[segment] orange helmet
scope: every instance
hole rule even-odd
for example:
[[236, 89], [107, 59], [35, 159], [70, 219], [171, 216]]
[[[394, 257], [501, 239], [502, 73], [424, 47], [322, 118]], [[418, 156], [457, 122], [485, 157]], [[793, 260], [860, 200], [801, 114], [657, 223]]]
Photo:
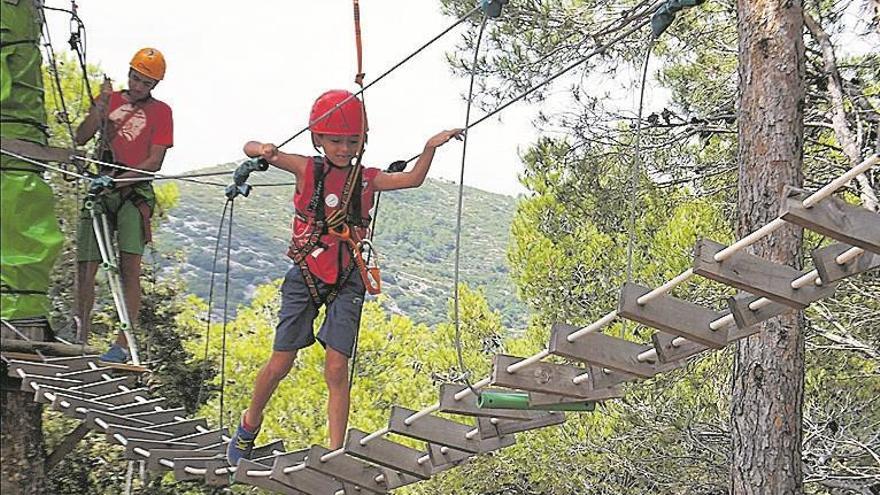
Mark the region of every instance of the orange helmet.
[[166, 63], [163, 55], [159, 50], [152, 48], [141, 48], [132, 58], [130, 64], [131, 68], [147, 77], [157, 80], [163, 80], [166, 69]]
[[333, 135], [358, 135], [367, 131], [367, 125], [362, 102], [350, 92], [345, 90], [330, 90], [319, 96], [313, 105], [310, 113], [309, 128], [313, 133]]

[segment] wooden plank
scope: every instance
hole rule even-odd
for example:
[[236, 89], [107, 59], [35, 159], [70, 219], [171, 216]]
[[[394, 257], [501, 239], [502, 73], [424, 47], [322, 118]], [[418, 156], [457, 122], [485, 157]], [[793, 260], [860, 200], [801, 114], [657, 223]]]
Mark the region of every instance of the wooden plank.
[[104, 380], [109, 378], [113, 378], [113, 369], [108, 367], [101, 367], [101, 368], [77, 370], [58, 374], [57, 377], [82, 380], [84, 382], [92, 382]]
[[567, 340], [568, 335], [578, 331], [579, 327], [558, 323], [553, 325], [549, 349], [550, 354], [558, 355], [646, 378], [654, 376], [658, 371], [653, 362], [641, 362], [636, 358], [639, 354], [651, 348], [651, 346], [635, 343], [596, 332], [583, 335], [572, 343]]
[[216, 452], [191, 450], [189, 449], [152, 449], [149, 451], [151, 455], [146, 460], [146, 466], [148, 471], [169, 471], [173, 469], [159, 462], [163, 460], [171, 461], [177, 464], [177, 459], [195, 459], [200, 458], [202, 459], [225, 458], [225, 454], [221, 454]]
[[159, 424], [173, 422], [179, 420], [176, 418], [183, 418], [185, 415], [185, 409], [181, 407], [182, 408], [165, 409], [132, 413], [127, 416], [138, 419], [143, 419], [155, 424]]
[[786, 221], [809, 229], [841, 242], [860, 247], [876, 254], [880, 254], [880, 215], [867, 209], [853, 205], [834, 197], [825, 198], [809, 208], [805, 208], [802, 203], [811, 193], [787, 185], [783, 191], [784, 200], [781, 209], [781, 217]]
[[779, 303], [798, 309], [804, 309], [810, 302], [833, 295], [836, 286], [819, 286], [811, 285], [798, 289], [791, 288], [791, 282], [805, 273], [788, 266], [771, 262], [760, 257], [741, 251], [734, 254], [723, 262], [715, 262], [714, 255], [726, 247], [721, 244], [708, 239], [700, 239], [695, 245], [694, 272], [702, 276], [756, 295], [760, 295]]
[[71, 155], [77, 153], [76, 149], [68, 149], [41, 145], [23, 140], [7, 138], [0, 138], [0, 145], [3, 149], [37, 161], [48, 162], [72, 163]]
[[93, 393], [100, 395], [108, 394], [120, 390], [120, 386], [130, 387], [134, 385], [137, 379], [134, 375], [115, 378], [109, 380], [105, 380], [86, 383], [73, 387], [73, 390], [78, 390]]
[[74, 388], [83, 383], [78, 380], [72, 380], [54, 377], [38, 375], [26, 374], [22, 379], [21, 388], [22, 391], [31, 392], [35, 390], [33, 384], [38, 387], [46, 385], [58, 388]]
[[194, 418], [188, 419], [157, 424], [146, 429], [153, 431], [160, 431], [171, 434], [177, 437], [182, 436], [186, 436], [199, 433], [199, 428], [207, 428], [207, 420], [204, 418]]
[[638, 379], [636, 376], [611, 370], [608, 370], [601, 366], [589, 365], [590, 380], [594, 389], [602, 389], [612, 387]]
[[148, 440], [165, 440], [169, 441], [173, 440], [174, 435], [166, 432], [151, 430], [141, 427], [134, 427], [112, 424], [111, 423], [104, 433], [111, 437], [117, 433], [128, 438], [136, 438]]
[[270, 443], [254, 447], [251, 453], [251, 459], [258, 459], [264, 457], [277, 455], [285, 452], [284, 444], [282, 440], [275, 440]]
[[643, 305], [637, 302], [640, 297], [650, 292], [653, 289], [632, 283], [625, 283], [620, 293], [618, 312], [619, 316], [654, 328], [663, 332], [683, 337], [706, 346], [718, 349], [724, 347], [727, 343], [727, 329], [712, 330], [708, 324], [725, 315], [724, 313], [708, 309], [696, 304], [667, 295], [662, 295], [655, 298]]
[[[541, 415], [540, 411], [492, 410], [480, 409], [477, 405], [477, 398], [472, 393], [461, 399], [456, 400], [455, 395], [459, 392], [468, 388], [466, 385], [451, 383], [443, 383], [440, 388], [440, 412], [445, 412], [469, 416], [478, 416], [495, 417], [511, 419], [531, 419]], [[501, 389], [484, 389], [480, 392], [497, 391], [501, 391]]]
[[[180, 442], [176, 442], [168, 440], [154, 440], [142, 438], [132, 438], [126, 437], [126, 441], [125, 450], [123, 456], [125, 459], [136, 460], [143, 460], [144, 457], [134, 452], [134, 449], [137, 448], [149, 451], [161, 449], [177, 449], [181, 450], [190, 449], [194, 449], [197, 445], [190, 443]], [[108, 441], [114, 443], [118, 441], [112, 436], [108, 435]]]
[[398, 406], [393, 406], [389, 426], [389, 431], [428, 442], [447, 446], [472, 453], [485, 452], [498, 449], [502, 447], [500, 439], [495, 439], [483, 441], [477, 436], [468, 439], [466, 435], [476, 427], [431, 415], [425, 416], [409, 425], [405, 425], [405, 419], [417, 412]]
[[481, 438], [488, 439], [507, 436], [517, 433], [560, 424], [565, 423], [566, 417], [563, 412], [548, 412], [547, 415], [531, 420], [496, 420], [494, 421], [490, 418], [478, 418], [478, 425]]
[[111, 406], [103, 403], [87, 399], [83, 399], [72, 395], [67, 395], [63, 393], [56, 393], [51, 406], [53, 410], [61, 411], [65, 416], [78, 419], [85, 418], [87, 411], [93, 410], [100, 411], [108, 411]]
[[0, 348], [3, 351], [31, 353], [38, 352], [49, 355], [62, 356], [79, 356], [85, 352], [90, 353], [100, 352], [96, 348], [78, 345], [74, 346], [55, 342], [29, 341], [0, 338]]
[[385, 468], [381, 468], [389, 490], [393, 490], [401, 487], [406, 486], [422, 481], [422, 479], [405, 473], [397, 472], [391, 469]]
[[93, 364], [98, 367], [98, 355], [87, 355], [85, 356], [63, 357], [54, 357], [45, 359], [46, 364], [54, 364], [67, 366], [72, 370], [82, 370], [91, 368]]
[[7, 376], [18, 378], [20, 377], [16, 370], [21, 370], [27, 374], [33, 374], [47, 376], [58, 376], [59, 373], [65, 373], [71, 371], [69, 367], [61, 365], [54, 365], [41, 362], [25, 361], [12, 359], [7, 361]]
[[658, 358], [661, 363], [669, 363], [686, 359], [709, 349], [707, 346], [691, 341], [686, 341], [677, 346], [673, 346], [673, 342], [678, 336], [660, 332], [655, 332], [652, 336], [652, 341], [657, 352]]
[[109, 410], [117, 414], [122, 414], [151, 413], [158, 412], [156, 408], [164, 405], [167, 401], [164, 397], [160, 397], [142, 401], [138, 401], [111, 407]]
[[147, 398], [149, 393], [149, 389], [144, 387], [129, 390], [127, 391], [120, 391], [96, 397], [96, 400], [117, 406], [133, 402], [137, 396], [138, 397]]
[[[204, 466], [207, 470], [207, 474], [205, 476], [205, 484], [209, 486], [228, 486], [231, 482], [231, 476], [226, 468], [228, 468], [228, 464], [224, 455], [222, 459], [212, 460], [205, 463]], [[220, 473], [216, 471], [223, 469], [225, 470]]]
[[49, 400], [45, 395], [46, 392], [51, 393], [54, 397], [57, 393], [61, 393], [82, 399], [89, 399], [93, 400], [98, 396], [94, 394], [85, 393], [64, 388], [59, 388], [46, 385], [42, 385], [34, 394], [34, 401], [43, 404], [51, 404], [53, 400]]
[[429, 461], [419, 465], [418, 460], [426, 453], [421, 451], [384, 438], [376, 438], [362, 446], [359, 442], [369, 434], [359, 429], [349, 429], [345, 445], [345, 450], [347, 454], [387, 468], [414, 476], [421, 479], [426, 480], [430, 478], [433, 469]]
[[[176, 437], [172, 440], [178, 441], [195, 443], [203, 447], [217, 444], [221, 444], [225, 442], [224, 437], [229, 438], [229, 433], [227, 427], [213, 430], [201, 432]], [[225, 447], [220, 449], [225, 451]]]
[[[492, 384], [511, 389], [550, 393], [585, 399], [590, 397], [593, 391], [592, 384], [588, 381], [577, 384], [572, 379], [588, 371], [579, 367], [545, 362], [538, 362], [512, 373], [507, 372], [507, 367], [525, 359], [521, 357], [498, 354], [493, 359]], [[525, 419], [523, 418], [509, 418], [513, 419]]]
[[272, 470], [270, 466], [246, 459], [242, 459], [233, 477], [235, 481], [286, 495], [304, 495], [302, 492], [286, 484], [267, 477], [252, 477], [247, 475], [248, 470]]
[[438, 444], [428, 443], [428, 451], [432, 466], [432, 474], [436, 474], [443, 471], [453, 468], [469, 460], [474, 454]]
[[46, 473], [51, 472], [54, 467], [75, 448], [80, 441], [87, 435], [90, 430], [85, 424], [79, 423], [76, 428], [66, 435], [64, 439], [60, 442], [46, 459], [45, 467]]
[[377, 493], [388, 493], [388, 488], [385, 481], [377, 482], [376, 478], [382, 474], [381, 470], [377, 467], [355, 458], [345, 455], [338, 455], [330, 459], [322, 461], [321, 458], [331, 451], [319, 445], [313, 445], [309, 451], [306, 460], [306, 467], [333, 477], [359, 486], [363, 489]]
[[745, 292], [740, 292], [735, 296], [728, 299], [728, 304], [734, 317], [736, 325], [736, 329], [730, 331], [729, 337], [730, 341], [738, 340], [760, 332], [761, 327], [757, 324], [793, 310], [790, 306], [774, 302], [753, 311], [748, 305], [762, 297]]
[[125, 426], [140, 427], [144, 427], [152, 425], [152, 423], [138, 419], [117, 415], [109, 412], [96, 410], [89, 410], [86, 414], [84, 421], [92, 429], [103, 432], [104, 428], [95, 422], [96, 419], [102, 421], [107, 424], [116, 424]]
[[308, 495], [322, 495], [333, 494], [344, 488], [342, 482], [326, 474], [307, 468], [288, 473], [283, 472], [286, 468], [304, 463], [310, 449], [305, 449], [287, 453], [275, 457], [270, 478], [297, 489]]
[[837, 243], [821, 248], [812, 251], [811, 255], [815, 267], [819, 274], [823, 284], [834, 283], [846, 278], [873, 270], [877, 269], [880, 265], [880, 255], [865, 251], [859, 256], [845, 264], [841, 265], [836, 262], [836, 258], [852, 247], [851, 245], [840, 243]]

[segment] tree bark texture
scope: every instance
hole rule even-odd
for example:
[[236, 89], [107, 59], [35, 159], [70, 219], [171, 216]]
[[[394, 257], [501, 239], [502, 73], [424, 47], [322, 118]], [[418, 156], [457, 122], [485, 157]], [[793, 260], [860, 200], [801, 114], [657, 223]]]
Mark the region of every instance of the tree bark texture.
[[[778, 217], [783, 186], [802, 184], [804, 77], [803, 13], [801, 0], [738, 0], [739, 68], [738, 124], [739, 210], [737, 232], [740, 238]], [[764, 323], [761, 332], [738, 344], [735, 355], [731, 407], [732, 458], [730, 476], [731, 494], [800, 495], [804, 489], [801, 456], [804, 361], [803, 313], [793, 312]], [[751, 246], [751, 252], [771, 261], [800, 268], [802, 253], [802, 229], [786, 226]]]
[[5, 495], [42, 495], [46, 493], [46, 476], [45, 467], [46, 455], [43, 443], [42, 420], [42, 405], [34, 402], [32, 393], [4, 389], [0, 392], [2, 399], [0, 418], [0, 491]]

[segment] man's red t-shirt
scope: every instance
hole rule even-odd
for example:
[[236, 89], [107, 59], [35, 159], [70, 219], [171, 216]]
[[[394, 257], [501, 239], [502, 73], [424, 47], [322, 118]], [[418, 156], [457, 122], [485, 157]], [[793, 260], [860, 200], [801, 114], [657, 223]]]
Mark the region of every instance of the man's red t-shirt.
[[173, 147], [173, 123], [172, 110], [167, 104], [151, 97], [146, 100], [133, 103], [126, 101], [121, 91], [112, 93], [110, 99], [108, 116], [110, 123], [109, 134], [111, 147], [116, 161], [121, 164], [132, 167], [136, 167], [148, 158], [151, 145], [159, 145], [169, 147]]

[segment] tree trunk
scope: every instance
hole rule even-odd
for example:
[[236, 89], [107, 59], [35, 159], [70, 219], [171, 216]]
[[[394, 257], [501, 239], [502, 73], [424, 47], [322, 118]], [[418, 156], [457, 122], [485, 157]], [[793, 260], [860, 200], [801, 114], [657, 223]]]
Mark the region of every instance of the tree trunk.
[[32, 393], [23, 392], [3, 389], [0, 393], [2, 398], [0, 417], [0, 491], [5, 495], [42, 495], [46, 493], [46, 478], [45, 467], [46, 455], [43, 443], [42, 420], [42, 405], [34, 402]]
[[[738, 0], [739, 66], [739, 141], [738, 234], [742, 237], [777, 217], [783, 188], [787, 184], [801, 186], [803, 137], [804, 73], [803, 14], [801, 0]], [[737, 345], [734, 364], [731, 409], [732, 458], [730, 484], [731, 494], [800, 495], [803, 491], [801, 456], [804, 359], [803, 314], [795, 311], [762, 324], [762, 331]], [[777, 263], [800, 267], [802, 251], [802, 230], [788, 225], [750, 247], [752, 253]]]

